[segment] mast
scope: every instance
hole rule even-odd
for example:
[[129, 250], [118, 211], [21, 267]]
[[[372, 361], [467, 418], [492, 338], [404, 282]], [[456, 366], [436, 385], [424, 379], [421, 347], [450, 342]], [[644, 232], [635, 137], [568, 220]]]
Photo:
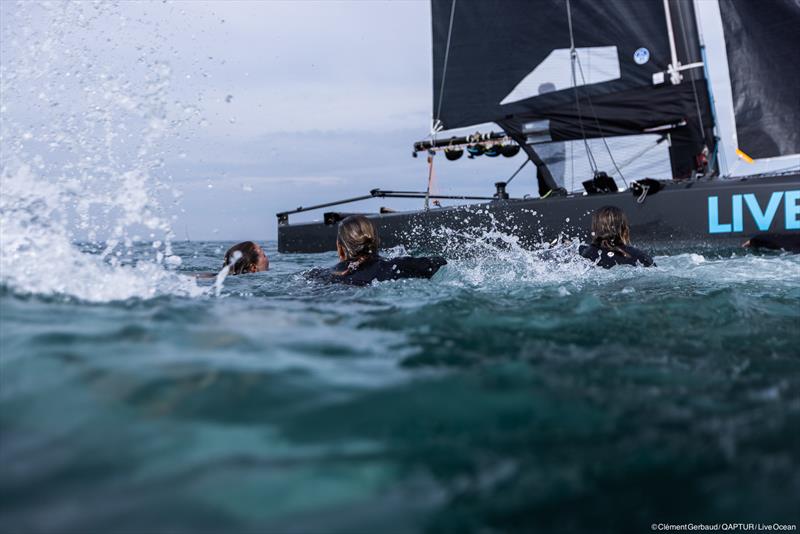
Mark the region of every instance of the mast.
[[673, 85], [676, 85], [681, 82], [682, 76], [679, 71], [680, 63], [678, 60], [674, 33], [672, 23], [671, 10], [670, 12], [669, 0], [663, 0], [668, 35], [669, 41], [671, 62], [669, 65], [668, 71], [670, 75], [670, 80]]

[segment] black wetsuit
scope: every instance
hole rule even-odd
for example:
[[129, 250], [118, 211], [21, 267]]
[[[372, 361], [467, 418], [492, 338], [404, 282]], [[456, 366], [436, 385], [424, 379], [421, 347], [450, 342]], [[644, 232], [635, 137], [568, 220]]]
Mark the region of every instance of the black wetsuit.
[[318, 268], [310, 271], [305, 275], [309, 278], [327, 282], [361, 286], [370, 284], [374, 281], [383, 281], [410, 278], [431, 278], [441, 267], [447, 263], [443, 257], [399, 257], [391, 259], [384, 259], [377, 255], [369, 258], [356, 265], [352, 262], [344, 261], [330, 268]]
[[585, 245], [580, 246], [579, 251], [580, 255], [595, 262], [595, 264], [607, 269], [617, 265], [641, 265], [647, 267], [654, 266], [655, 264], [652, 258], [646, 253], [632, 246], [621, 245], [619, 248], [623, 250], [627, 255], [620, 252], [599, 247], [593, 244]]
[[783, 250], [794, 253], [800, 253], [800, 234], [778, 235], [780, 234], [758, 234], [749, 239], [746, 246], [753, 248], [762, 248], [774, 250]]

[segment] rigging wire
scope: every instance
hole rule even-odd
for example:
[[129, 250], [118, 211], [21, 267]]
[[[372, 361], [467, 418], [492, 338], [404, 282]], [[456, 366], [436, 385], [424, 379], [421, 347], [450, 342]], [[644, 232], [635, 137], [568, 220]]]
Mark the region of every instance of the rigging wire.
[[571, 174], [570, 179], [570, 192], [574, 190], [575, 173], [574, 156], [574, 144], [571, 142], [569, 142], [568, 145], [570, 152], [570, 170]]
[[[570, 0], [566, 0], [570, 38], [572, 81], [575, 90], [576, 106], [583, 139], [589, 158], [593, 173], [597, 173], [598, 168], [593, 154], [586, 138], [579, 102], [575, 69], [575, 65], [577, 62], [583, 84], [586, 85], [586, 80], [583, 71], [579, 56], [575, 47], [574, 40], [574, 35], [572, 23]], [[616, 170], [626, 187], [628, 186], [627, 182], [616, 162], [611, 151], [600, 124], [592, 102], [591, 96], [587, 92], [587, 98], [594, 121], [607, 152]]]
[[642, 150], [629, 158], [627, 161], [623, 161], [619, 166], [621, 168], [627, 168], [631, 164], [658, 146], [662, 141], [661, 139], [655, 141], [652, 145], [647, 146]]
[[[591, 112], [594, 118], [595, 124], [599, 131], [601, 140], [602, 140], [611, 161], [627, 189], [628, 185], [626, 180], [615, 160], [606, 139], [593, 105], [590, 95], [587, 92], [587, 99], [589, 103]], [[580, 71], [583, 84], [585, 85], [586, 83], [579, 57], [576, 54], [578, 66]]]
[[591, 167], [593, 174], [597, 172], [597, 165], [586, 137], [583, 122], [579, 99], [575, 67], [577, 55], [574, 42], [574, 37], [571, 14], [571, 7], [570, 0], [566, 0], [566, 4], [570, 41], [571, 70], [572, 84], [574, 91], [576, 107], [580, 128], [590, 167]]
[[[442, 124], [440, 118], [448, 62], [450, 49], [454, 18], [455, 8], [457, 0], [452, 0], [445, 54], [443, 65], [442, 76], [437, 106], [436, 114], [432, 123], [430, 132], [431, 144], [435, 146], [436, 135], [442, 128]], [[435, 155], [435, 151], [429, 149], [428, 162], [429, 166], [428, 179], [424, 204], [425, 210], [429, 210], [429, 200], [434, 173], [434, 163], [433, 158]]]
[[454, 18], [455, 9], [457, 0], [452, 0], [451, 9], [448, 32], [443, 66], [441, 82], [436, 114], [434, 124], [434, 130], [437, 124], [440, 125], [441, 108], [442, 106], [445, 82], [450, 49]]
[[509, 179], [506, 180], [506, 186], [511, 183], [511, 182], [519, 173], [525, 166], [527, 163], [531, 161], [530, 157], [528, 157], [519, 167], [512, 175]]
[[[705, 136], [706, 132], [703, 118], [700, 107], [699, 99], [694, 76], [691, 76], [690, 79], [692, 87], [696, 109], [697, 115], [701, 129], [702, 135], [705, 141]], [[676, 3], [676, 4], [681, 26], [681, 31], [686, 53], [689, 54], [689, 47], [687, 35], [685, 30], [686, 26], [681, 6], [681, 2]]]

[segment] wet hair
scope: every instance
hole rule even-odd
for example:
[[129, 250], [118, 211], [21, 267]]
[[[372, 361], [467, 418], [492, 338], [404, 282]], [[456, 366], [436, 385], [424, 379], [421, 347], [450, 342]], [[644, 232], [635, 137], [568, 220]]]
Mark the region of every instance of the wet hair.
[[623, 210], [614, 206], [606, 206], [600, 208], [593, 213], [592, 218], [592, 244], [602, 249], [618, 252], [627, 257], [629, 254], [622, 248], [630, 243], [630, 237], [629, 224], [626, 216]]
[[345, 260], [355, 264], [352, 270], [358, 267], [359, 264], [368, 258], [377, 254], [379, 246], [379, 238], [375, 228], [371, 221], [365, 217], [356, 215], [347, 217], [339, 224], [337, 236], [337, 243], [344, 252]]
[[[229, 274], [234, 275], [249, 273], [256, 271], [259, 260], [258, 245], [251, 241], [246, 241], [237, 244], [232, 247], [226, 252], [224, 257], [223, 268], [231, 264]], [[235, 257], [238, 251], [241, 255], [237, 260]]]

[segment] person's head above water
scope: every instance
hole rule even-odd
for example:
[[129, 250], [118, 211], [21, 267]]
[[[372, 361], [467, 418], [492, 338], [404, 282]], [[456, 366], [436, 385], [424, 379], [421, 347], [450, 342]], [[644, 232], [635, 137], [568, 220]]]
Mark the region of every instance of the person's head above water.
[[337, 251], [342, 261], [360, 261], [377, 254], [379, 246], [379, 238], [375, 228], [371, 221], [365, 217], [356, 215], [347, 217], [339, 224], [337, 236]]
[[230, 265], [229, 274], [234, 275], [266, 271], [269, 269], [269, 262], [267, 256], [259, 245], [251, 241], [246, 241], [237, 244], [230, 248], [225, 254], [223, 268]]
[[600, 248], [613, 249], [620, 246], [630, 244], [630, 237], [629, 224], [626, 216], [623, 210], [614, 206], [606, 206], [600, 208], [593, 213], [592, 218], [592, 243]]

